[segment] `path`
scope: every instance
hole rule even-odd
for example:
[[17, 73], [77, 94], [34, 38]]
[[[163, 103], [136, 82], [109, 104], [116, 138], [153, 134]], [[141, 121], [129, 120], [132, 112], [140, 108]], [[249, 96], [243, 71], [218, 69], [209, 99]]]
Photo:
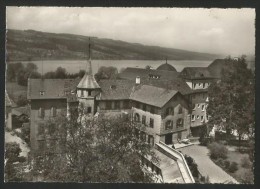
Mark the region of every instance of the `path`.
[[231, 181], [235, 183], [238, 183], [235, 179], [228, 174], [213, 162], [208, 155], [209, 151], [207, 148], [208, 147], [197, 145], [191, 145], [193, 146], [188, 146], [177, 150], [181, 151], [184, 154], [186, 154], [190, 156], [194, 159], [197, 164], [200, 171], [203, 176], [209, 176], [210, 182], [211, 183], [223, 183], [227, 181]]

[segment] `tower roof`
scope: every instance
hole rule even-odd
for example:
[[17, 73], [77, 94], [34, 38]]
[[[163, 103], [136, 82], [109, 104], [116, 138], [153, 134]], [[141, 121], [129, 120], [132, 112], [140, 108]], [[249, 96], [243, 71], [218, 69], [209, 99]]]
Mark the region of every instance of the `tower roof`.
[[158, 70], [172, 71], [177, 71], [174, 67], [166, 62], [166, 63], [160, 65], [157, 69]]
[[100, 87], [94, 77], [93, 73], [92, 73], [91, 56], [90, 39], [89, 40], [89, 58], [86, 71], [83, 77], [77, 87], [77, 88], [86, 89], [95, 89], [100, 88]]
[[95, 89], [100, 88], [100, 87], [96, 80], [95, 79], [94, 75], [92, 73], [91, 60], [88, 60], [88, 68], [87, 68], [85, 73], [83, 77], [79, 83], [77, 87], [77, 88], [90, 89]]

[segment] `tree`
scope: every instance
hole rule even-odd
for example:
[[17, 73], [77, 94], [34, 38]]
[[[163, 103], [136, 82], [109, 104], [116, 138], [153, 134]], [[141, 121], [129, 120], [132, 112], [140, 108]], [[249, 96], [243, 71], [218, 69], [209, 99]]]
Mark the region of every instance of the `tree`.
[[53, 134], [58, 141], [59, 145], [58, 150], [48, 149], [45, 151], [44, 155], [39, 155], [38, 160], [34, 167], [34, 171], [43, 171], [45, 180], [50, 181], [92, 182], [152, 182], [150, 175], [144, 174], [140, 166], [140, 155], [146, 156], [149, 155], [156, 161], [157, 160], [153, 152], [151, 151], [152, 147], [148, 144], [136, 138], [134, 134], [135, 126], [127, 118], [119, 117], [113, 119], [100, 116], [94, 119], [81, 114], [71, 111], [71, 115], [69, 119], [63, 117], [59, 117], [47, 123], [46, 128], [50, 125], [56, 125], [58, 129]]
[[58, 67], [55, 72], [55, 78], [59, 79], [63, 79], [66, 78], [67, 74], [66, 69], [61, 67]]
[[230, 58], [226, 59], [226, 64], [227, 68], [222, 70], [221, 74], [222, 74], [221, 80], [212, 84], [209, 88], [209, 104], [207, 112], [211, 117], [208, 123], [211, 127], [214, 125], [224, 125], [228, 134], [235, 130], [238, 132], [239, 144], [244, 134], [249, 134], [253, 127], [255, 122], [254, 117], [255, 111], [254, 107], [255, 103], [255, 91], [254, 78], [253, 74], [247, 67], [244, 56], [243, 56], [237, 60], [231, 59]]
[[117, 78], [118, 74], [118, 71], [116, 67], [112, 67], [112, 66], [109, 67], [101, 66], [98, 71], [95, 75], [96, 80], [98, 81], [102, 79], [108, 79]]

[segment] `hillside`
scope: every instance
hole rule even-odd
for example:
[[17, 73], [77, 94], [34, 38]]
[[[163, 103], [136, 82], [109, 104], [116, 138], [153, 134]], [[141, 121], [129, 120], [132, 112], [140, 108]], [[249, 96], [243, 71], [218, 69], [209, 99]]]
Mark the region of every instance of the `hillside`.
[[[66, 59], [82, 59], [86, 58], [86, 53], [88, 50], [88, 36], [75, 35], [69, 34], [61, 34], [41, 32], [32, 30], [9, 30], [7, 32], [7, 58], [9, 61], [18, 60], [39, 60], [41, 56], [45, 59], [61, 60]], [[154, 46], [147, 46], [140, 44], [108, 39], [99, 38], [95, 37], [91, 37], [92, 49], [92, 59], [115, 59], [134, 60], [132, 59], [141, 60], [156, 60], [168, 58], [170, 60], [212, 60], [220, 57], [220, 56], [211, 54], [194, 52], [184, 50]]]

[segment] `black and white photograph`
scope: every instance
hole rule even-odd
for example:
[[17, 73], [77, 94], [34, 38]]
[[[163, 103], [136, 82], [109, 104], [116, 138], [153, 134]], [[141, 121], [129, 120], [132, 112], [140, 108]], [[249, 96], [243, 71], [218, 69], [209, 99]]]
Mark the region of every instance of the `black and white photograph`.
[[164, 183], [187, 184], [254, 184], [255, 142], [255, 30], [256, 13], [254, 8], [158, 8], [90, 7], [6, 6], [5, 59], [5, 81], [4, 170], [4, 182], [106, 183]]

